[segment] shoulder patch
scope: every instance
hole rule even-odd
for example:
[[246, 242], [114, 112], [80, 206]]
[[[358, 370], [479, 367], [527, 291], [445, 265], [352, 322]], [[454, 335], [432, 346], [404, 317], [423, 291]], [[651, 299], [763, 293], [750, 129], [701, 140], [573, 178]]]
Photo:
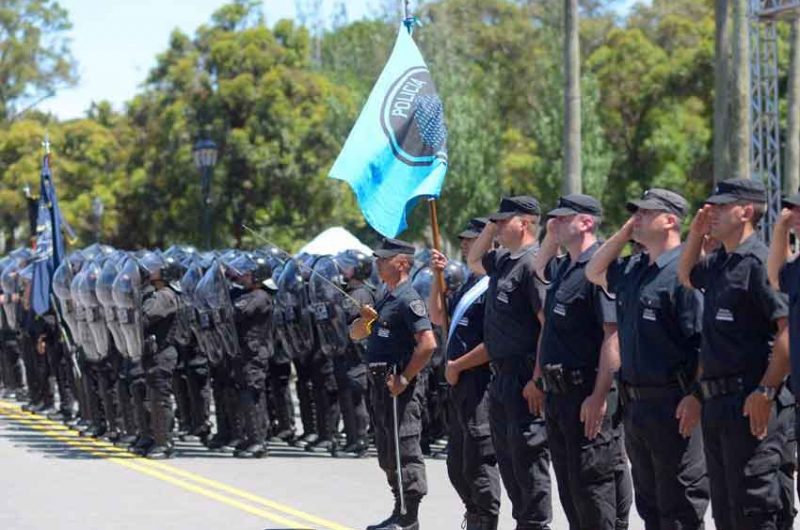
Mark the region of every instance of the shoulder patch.
[[409, 303], [409, 307], [414, 314], [420, 317], [424, 317], [427, 316], [427, 310], [424, 301], [420, 299], [415, 299], [417, 300], [413, 300]]

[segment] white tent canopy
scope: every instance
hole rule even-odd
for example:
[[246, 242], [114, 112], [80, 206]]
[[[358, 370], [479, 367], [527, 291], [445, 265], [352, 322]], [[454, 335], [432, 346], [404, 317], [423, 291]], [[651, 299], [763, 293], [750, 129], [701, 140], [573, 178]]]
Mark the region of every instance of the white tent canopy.
[[331, 227], [319, 234], [304, 246], [300, 249], [299, 253], [307, 253], [313, 255], [333, 255], [346, 250], [359, 250], [371, 256], [372, 250], [368, 246], [363, 243], [356, 237], [343, 227]]

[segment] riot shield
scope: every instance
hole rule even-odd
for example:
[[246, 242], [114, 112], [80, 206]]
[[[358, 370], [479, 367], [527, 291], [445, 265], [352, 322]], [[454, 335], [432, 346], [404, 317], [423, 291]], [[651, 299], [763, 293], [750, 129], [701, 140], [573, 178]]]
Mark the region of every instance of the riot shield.
[[70, 286], [73, 278], [72, 267], [70, 261], [64, 260], [59, 265], [54, 272], [52, 283], [53, 292], [59, 304], [63, 320], [69, 329], [70, 335], [73, 339], [78, 337], [78, 331], [76, 317], [76, 308], [71, 296]]
[[112, 337], [114, 344], [118, 351], [125, 353], [127, 346], [118, 318], [116, 308], [113, 297], [113, 284], [119, 272], [119, 263], [121, 258], [114, 256], [106, 260], [97, 279], [96, 288], [97, 299], [101, 304], [106, 325]]
[[[279, 338], [288, 352], [294, 357], [304, 356], [312, 352], [314, 344], [314, 322], [310, 311], [308, 293], [306, 283], [303, 277], [303, 268], [293, 258], [285, 263], [278, 280], [278, 292], [276, 296], [277, 303], [275, 313], [282, 312], [282, 316], [275, 320], [276, 328]], [[277, 330], [279, 324], [283, 329]]]
[[21, 314], [22, 310], [20, 301], [21, 293], [21, 283], [19, 279], [20, 263], [18, 260], [12, 260], [4, 269], [0, 278], [0, 282], [4, 296], [3, 309], [6, 321], [10, 329], [16, 331], [20, 330], [21, 324]]
[[74, 303], [75, 311], [75, 316], [77, 332], [74, 336], [76, 341], [80, 346], [87, 360], [97, 362], [103, 359], [95, 346], [94, 339], [87, 319], [86, 308], [80, 295], [81, 285], [86, 282], [84, 278], [85, 270], [85, 266], [74, 275], [70, 285], [71, 298]]
[[104, 310], [97, 296], [96, 288], [98, 279], [100, 275], [101, 268], [97, 260], [93, 260], [84, 266], [85, 272], [83, 275], [83, 280], [79, 285], [79, 295], [85, 309], [86, 319], [92, 334], [97, 352], [103, 359], [109, 354], [110, 344], [109, 338], [110, 334], [109, 330], [106, 324]]
[[135, 259], [128, 257], [121, 263], [120, 270], [112, 284], [112, 297], [117, 314], [117, 318], [126, 346], [125, 353], [131, 360], [136, 361], [140, 360], [144, 352], [144, 334], [142, 312], [142, 281], [139, 267]]
[[180, 295], [182, 302], [181, 306], [183, 314], [179, 315], [191, 331], [201, 351], [208, 357], [214, 353], [213, 347], [217, 344], [212, 340], [213, 331], [209, 325], [211, 321], [206, 310], [205, 323], [205, 327], [201, 326], [201, 320], [200, 315], [201, 309], [201, 305], [196, 295], [197, 286], [203, 276], [203, 270], [196, 261], [188, 264], [187, 269], [180, 281], [181, 290]]
[[195, 292], [195, 297], [201, 301], [201, 306], [206, 313], [198, 315], [202, 318], [209, 317], [215, 334], [222, 349], [221, 353], [230, 356], [238, 356], [240, 352], [238, 337], [234, 320], [233, 307], [230, 297], [228, 282], [224, 276], [220, 260], [215, 260], [198, 283]]
[[315, 261], [309, 283], [310, 312], [313, 317], [320, 343], [320, 347], [323, 353], [330, 355], [339, 355], [345, 351], [349, 343], [349, 338], [345, 305], [345, 297], [341, 290], [335, 287], [342, 285], [342, 275], [341, 270], [333, 256], [322, 256]]
[[426, 301], [428, 300], [435, 278], [433, 271], [427, 266], [425, 266], [418, 269], [413, 276], [412, 281], [412, 285], [419, 295]]

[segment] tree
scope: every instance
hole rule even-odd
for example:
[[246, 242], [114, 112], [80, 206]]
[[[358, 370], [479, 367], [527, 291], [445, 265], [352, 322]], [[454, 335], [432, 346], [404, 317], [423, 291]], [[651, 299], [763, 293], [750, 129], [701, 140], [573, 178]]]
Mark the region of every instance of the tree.
[[580, 69], [579, 23], [578, 0], [564, 0], [564, 67], [565, 73], [564, 96], [564, 173], [563, 190], [564, 194], [580, 193], [582, 189], [581, 142], [581, 102]]
[[70, 52], [66, 33], [71, 27], [66, 11], [54, 0], [6, 0], [0, 6], [0, 122], [53, 94], [57, 88], [74, 83], [77, 79], [75, 62]]

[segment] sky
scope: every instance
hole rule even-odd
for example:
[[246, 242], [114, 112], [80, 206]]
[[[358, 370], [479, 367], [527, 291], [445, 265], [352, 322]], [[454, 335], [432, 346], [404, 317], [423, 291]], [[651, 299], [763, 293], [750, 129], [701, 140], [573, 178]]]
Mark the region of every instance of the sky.
[[[72, 53], [78, 64], [79, 83], [74, 87], [59, 90], [55, 96], [40, 103], [37, 108], [54, 114], [61, 119], [82, 118], [93, 101], [109, 100], [118, 111], [135, 95], [155, 61], [155, 57], [167, 48], [170, 33], [177, 28], [192, 36], [196, 28], [209, 20], [211, 15], [226, 0], [59, 0], [59, 4], [67, 10], [73, 26], [69, 33]], [[323, 20], [342, 2], [346, 5], [349, 21], [357, 20], [375, 13], [381, 0], [322, 0]], [[283, 18], [295, 18], [295, 0], [263, 0], [263, 6], [266, 22], [270, 25]], [[620, 13], [625, 13], [636, 0], [618, 0]]]

